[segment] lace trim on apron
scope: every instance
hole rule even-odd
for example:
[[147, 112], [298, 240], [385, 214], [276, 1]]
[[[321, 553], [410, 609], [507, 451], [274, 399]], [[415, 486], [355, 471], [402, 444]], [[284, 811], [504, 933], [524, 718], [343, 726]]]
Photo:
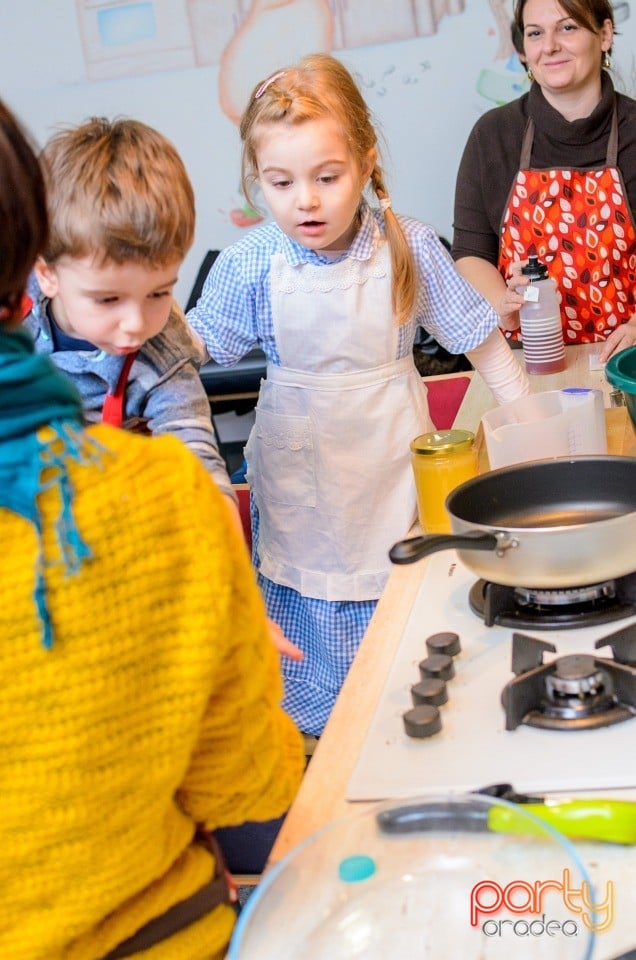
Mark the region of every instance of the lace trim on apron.
[[303, 265], [303, 276], [288, 273], [281, 281], [278, 290], [283, 293], [292, 294], [300, 290], [307, 292], [328, 293], [335, 290], [346, 290], [356, 285], [362, 286], [370, 279], [382, 279], [388, 275], [387, 268], [380, 263], [371, 263], [348, 259], [338, 264], [340, 269], [336, 271], [331, 271], [328, 266], [316, 266], [308, 264]]

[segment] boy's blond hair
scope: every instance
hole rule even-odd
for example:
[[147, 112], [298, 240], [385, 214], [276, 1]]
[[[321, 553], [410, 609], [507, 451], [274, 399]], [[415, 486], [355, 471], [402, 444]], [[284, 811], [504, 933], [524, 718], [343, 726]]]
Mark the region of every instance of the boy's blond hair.
[[[330, 117], [336, 120], [358, 166], [362, 169], [370, 150], [378, 150], [377, 138], [368, 107], [353, 78], [341, 62], [327, 54], [312, 54], [303, 58], [298, 65], [281, 70], [255, 88], [241, 121], [240, 131], [243, 142], [242, 171], [242, 187], [247, 199], [251, 204], [250, 188], [258, 176], [257, 158], [258, 138], [263, 126], [278, 123], [292, 125], [323, 117]], [[398, 220], [388, 204], [389, 197], [380, 163], [377, 158], [370, 175], [370, 183], [384, 210], [385, 231], [390, 250], [392, 270], [392, 303], [399, 324], [406, 322], [412, 314], [416, 296], [417, 280], [413, 256]]]
[[45, 145], [41, 157], [47, 185], [50, 233], [44, 259], [51, 264], [63, 256], [75, 257], [94, 256], [100, 262], [110, 261], [119, 264], [131, 261], [161, 267], [176, 259], [183, 259], [193, 242], [195, 221], [194, 192], [183, 162], [175, 148], [161, 133], [141, 122], [130, 119], [91, 118], [77, 127], [59, 130]]

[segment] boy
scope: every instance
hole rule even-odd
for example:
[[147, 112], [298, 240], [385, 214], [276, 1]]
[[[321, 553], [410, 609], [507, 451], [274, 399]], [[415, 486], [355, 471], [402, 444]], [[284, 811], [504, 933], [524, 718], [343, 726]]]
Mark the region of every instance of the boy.
[[81, 394], [86, 420], [176, 436], [197, 454], [223, 493], [235, 501], [227, 471], [216, 442], [207, 398], [198, 374], [203, 352], [172, 297], [179, 268], [193, 241], [195, 218], [193, 189], [182, 161], [173, 145], [156, 130], [136, 120], [93, 118], [75, 128], [62, 130], [49, 140], [41, 154], [47, 183], [50, 237], [46, 252], [36, 263], [28, 292], [34, 304], [24, 323], [34, 338], [36, 352], [49, 354], [57, 366], [73, 379]]
[[[198, 455], [229, 502], [235, 526], [242, 532], [237, 499], [215, 440], [208, 401], [197, 370], [206, 353], [171, 296], [181, 264], [193, 241], [195, 218], [193, 189], [183, 163], [173, 145], [157, 131], [137, 120], [92, 118], [81, 125], [56, 133], [42, 151], [50, 223], [47, 250], [36, 262], [28, 292], [34, 304], [24, 323], [34, 338], [36, 353], [49, 354], [56, 365], [72, 378], [80, 392], [86, 420], [163, 434], [173, 434]], [[269, 623], [270, 635], [279, 652], [295, 660], [303, 656], [274, 623]]]

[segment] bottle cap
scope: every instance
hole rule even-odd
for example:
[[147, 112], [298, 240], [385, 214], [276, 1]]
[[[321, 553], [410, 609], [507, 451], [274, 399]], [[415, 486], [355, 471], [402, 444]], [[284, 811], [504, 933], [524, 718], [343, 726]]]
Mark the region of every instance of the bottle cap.
[[535, 255], [528, 256], [528, 264], [522, 268], [521, 273], [525, 276], [529, 277], [530, 281], [540, 281], [548, 278], [548, 271], [546, 265], [538, 259]]

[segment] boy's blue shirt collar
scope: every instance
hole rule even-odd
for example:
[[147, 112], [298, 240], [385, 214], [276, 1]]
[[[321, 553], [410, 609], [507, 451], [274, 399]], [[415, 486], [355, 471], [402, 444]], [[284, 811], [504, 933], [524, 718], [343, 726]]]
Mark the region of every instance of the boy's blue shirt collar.
[[61, 349], [68, 350], [83, 351], [87, 353], [94, 352], [97, 356], [101, 352], [99, 348], [88, 341], [72, 338], [61, 331], [54, 323], [49, 311], [51, 300], [42, 293], [34, 272], [32, 272], [27, 283], [27, 293], [32, 301], [31, 318], [27, 317], [25, 321], [25, 325], [35, 341], [41, 338], [49, 342], [50, 346], [46, 352], [53, 352]]
[[[359, 260], [368, 260], [371, 256], [375, 245], [377, 226], [373, 214], [366, 201], [362, 201], [360, 208], [361, 225], [349, 249], [343, 253], [342, 260], [346, 257]], [[309, 249], [296, 242], [281, 230], [283, 241], [283, 254], [290, 265], [295, 266], [307, 263], [321, 265], [338, 262], [315, 251]]]

